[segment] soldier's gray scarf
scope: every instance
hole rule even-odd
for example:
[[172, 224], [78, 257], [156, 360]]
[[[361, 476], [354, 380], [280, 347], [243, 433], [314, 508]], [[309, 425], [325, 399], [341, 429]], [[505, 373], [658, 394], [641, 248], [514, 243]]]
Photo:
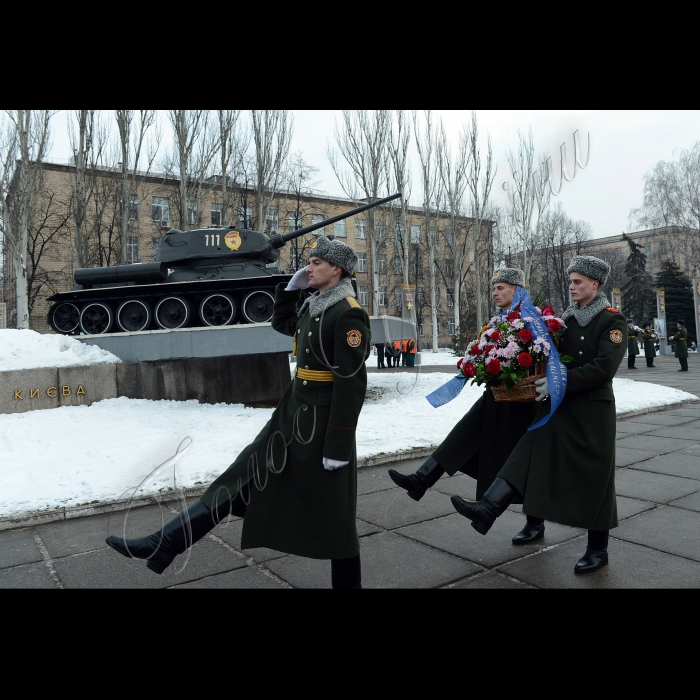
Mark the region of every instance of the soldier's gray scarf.
[[568, 307], [560, 317], [566, 322], [569, 318], [574, 317], [578, 324], [582, 327], [587, 327], [598, 314], [610, 306], [610, 304], [604, 293], [599, 291], [595, 299], [591, 302], [583, 307], [577, 302]]
[[345, 278], [335, 285], [326, 289], [321, 292], [317, 291], [305, 300], [298, 312], [300, 318], [308, 307], [311, 317], [317, 317], [325, 310], [331, 307], [349, 296], [356, 297], [350, 278]]

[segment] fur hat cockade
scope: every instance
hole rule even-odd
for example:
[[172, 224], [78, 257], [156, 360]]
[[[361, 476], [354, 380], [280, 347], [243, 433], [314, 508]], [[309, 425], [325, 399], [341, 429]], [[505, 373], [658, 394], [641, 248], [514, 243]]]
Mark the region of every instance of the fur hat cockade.
[[514, 268], [502, 268], [494, 271], [493, 277], [491, 279], [491, 283], [492, 285], [498, 282], [503, 282], [524, 287], [524, 273], [522, 270]]
[[576, 255], [572, 257], [571, 261], [567, 269], [567, 274], [574, 272], [584, 275], [599, 281], [602, 286], [605, 283], [610, 272], [610, 265], [605, 261], [593, 256]]
[[349, 274], [351, 275], [357, 264], [357, 256], [350, 246], [336, 239], [330, 239], [323, 235], [319, 235], [309, 251], [309, 258], [314, 257], [318, 257], [340, 267]]

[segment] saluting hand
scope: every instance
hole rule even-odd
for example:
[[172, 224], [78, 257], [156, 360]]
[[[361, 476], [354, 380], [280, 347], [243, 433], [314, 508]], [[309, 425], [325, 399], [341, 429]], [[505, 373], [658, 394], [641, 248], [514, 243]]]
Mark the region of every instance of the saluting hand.
[[304, 267], [296, 272], [289, 281], [285, 291], [300, 290], [309, 288], [309, 275], [307, 267]]

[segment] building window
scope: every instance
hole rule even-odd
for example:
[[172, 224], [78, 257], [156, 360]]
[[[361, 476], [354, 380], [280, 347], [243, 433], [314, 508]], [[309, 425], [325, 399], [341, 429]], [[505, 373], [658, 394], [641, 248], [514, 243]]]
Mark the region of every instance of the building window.
[[424, 337], [424, 325], [425, 324], [421, 323], [419, 325], [419, 334], [421, 338]]
[[379, 273], [386, 273], [386, 254], [378, 254], [377, 259], [377, 269]]
[[664, 255], [666, 252], [666, 242], [664, 241], [659, 243], [659, 253], [660, 255]]
[[453, 308], [454, 306], [454, 294], [451, 290], [447, 290], [446, 295], [447, 303], [447, 307]]
[[240, 227], [252, 229], [253, 225], [253, 214], [252, 207], [246, 206], [244, 207], [239, 207], [239, 223]]
[[647, 262], [645, 266], [645, 271], [651, 274], [653, 266], [652, 262]]
[[387, 234], [386, 227], [383, 222], [375, 222], [375, 238], [379, 245], [386, 246], [387, 238]]
[[362, 219], [356, 218], [354, 224], [355, 222], [355, 238], [360, 239], [366, 239], [366, 220]]
[[425, 305], [425, 292], [423, 287], [418, 287], [417, 292], [417, 301], [420, 306]]
[[400, 290], [396, 290], [395, 295], [395, 300], [396, 306], [397, 308], [401, 308], [402, 304], [402, 291]]
[[211, 203], [211, 225], [216, 226], [222, 226], [222, 222], [223, 204], [217, 203]]
[[615, 260], [618, 262], [622, 261], [623, 257], [623, 253], [622, 250], [616, 250], [615, 253]]
[[366, 252], [357, 252], [357, 259], [358, 257], [356, 271], [359, 272], [367, 272], [367, 256]]
[[381, 307], [387, 307], [387, 286], [380, 286], [378, 289], [378, 305]]
[[437, 319], [436, 324], [436, 335], [439, 336], [441, 331], [440, 330], [440, 321], [441, 320]]
[[652, 252], [652, 248], [651, 244], [645, 246], [645, 254], [646, 256], [650, 256]]
[[448, 246], [452, 246], [454, 243], [454, 238], [452, 229], [449, 228], [444, 230], [444, 235], [446, 243]]
[[358, 301], [362, 306], [367, 306], [368, 302], [368, 287], [365, 285], [358, 285]]
[[127, 263], [135, 263], [139, 262], [139, 241], [138, 236], [127, 236]]
[[160, 238], [151, 238], [152, 242], [152, 261], [155, 261], [156, 256], [160, 242]]
[[198, 203], [194, 202], [188, 202], [188, 221], [189, 225], [197, 225], [199, 221]]
[[455, 319], [453, 318], [449, 318], [448, 321], [448, 334], [451, 336], [455, 334]]
[[394, 271], [396, 275], [403, 275], [403, 261], [400, 255], [396, 255], [394, 258]]
[[129, 220], [138, 220], [138, 199], [137, 195], [130, 195], [129, 208]]
[[[311, 214], [311, 225], [319, 223], [325, 219], [324, 215], [320, 214]], [[325, 235], [325, 226], [314, 231], [313, 234], [317, 236], [320, 235]]]
[[396, 224], [394, 228], [395, 234], [395, 238], [398, 243], [403, 246], [404, 227], [400, 224]]
[[302, 217], [301, 213], [297, 212], [288, 212], [288, 223], [289, 231], [292, 232], [302, 227]]
[[334, 235], [337, 237], [347, 237], [346, 230], [346, 220], [342, 220], [334, 223]]
[[411, 243], [416, 244], [420, 243], [421, 229], [420, 225], [411, 225]]
[[170, 220], [169, 209], [169, 198], [157, 197], [153, 196], [152, 199], [152, 219], [155, 221], [160, 222], [165, 226], [169, 225]]
[[279, 227], [278, 213], [276, 208], [268, 208], [266, 216], [265, 230], [270, 231], [277, 231]]
[[446, 259], [445, 262], [445, 274], [449, 277], [454, 277], [454, 260], [450, 259]]

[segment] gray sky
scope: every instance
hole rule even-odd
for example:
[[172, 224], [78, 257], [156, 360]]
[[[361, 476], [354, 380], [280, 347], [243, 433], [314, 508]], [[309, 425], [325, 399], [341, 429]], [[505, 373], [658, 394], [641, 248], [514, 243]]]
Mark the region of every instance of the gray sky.
[[[564, 182], [559, 196], [551, 198], [554, 205], [559, 199], [570, 217], [591, 223], [594, 238], [618, 234], [629, 230], [628, 216], [631, 209], [642, 204], [643, 175], [660, 160], [671, 160], [676, 157], [675, 150], [688, 148], [700, 138], [700, 110], [475, 110], [484, 148], [486, 132], [491, 135], [493, 152], [498, 168], [493, 194], [496, 203], [506, 203], [502, 183], [509, 180], [506, 152], [517, 148], [519, 129], [524, 133], [532, 126], [536, 152], [547, 150], [552, 157], [557, 183], [560, 146], [566, 141], [570, 174], [573, 166], [573, 133], [578, 129], [585, 163], [586, 140], [589, 133], [591, 144], [590, 158], [585, 170], [578, 169], [572, 182]], [[291, 151], [303, 151], [306, 161], [318, 168], [318, 188], [328, 194], [344, 195], [325, 154], [327, 142], [334, 144], [334, 127], [341, 114], [340, 110], [294, 110], [294, 133]], [[456, 145], [463, 124], [469, 124], [471, 110], [434, 110], [434, 118], [442, 118], [450, 141]], [[69, 159], [70, 151], [66, 128], [67, 111], [57, 113], [53, 121], [54, 143], [51, 158]], [[418, 180], [415, 176], [410, 202], [421, 203]], [[167, 133], [167, 119], [163, 116], [163, 131]]]

